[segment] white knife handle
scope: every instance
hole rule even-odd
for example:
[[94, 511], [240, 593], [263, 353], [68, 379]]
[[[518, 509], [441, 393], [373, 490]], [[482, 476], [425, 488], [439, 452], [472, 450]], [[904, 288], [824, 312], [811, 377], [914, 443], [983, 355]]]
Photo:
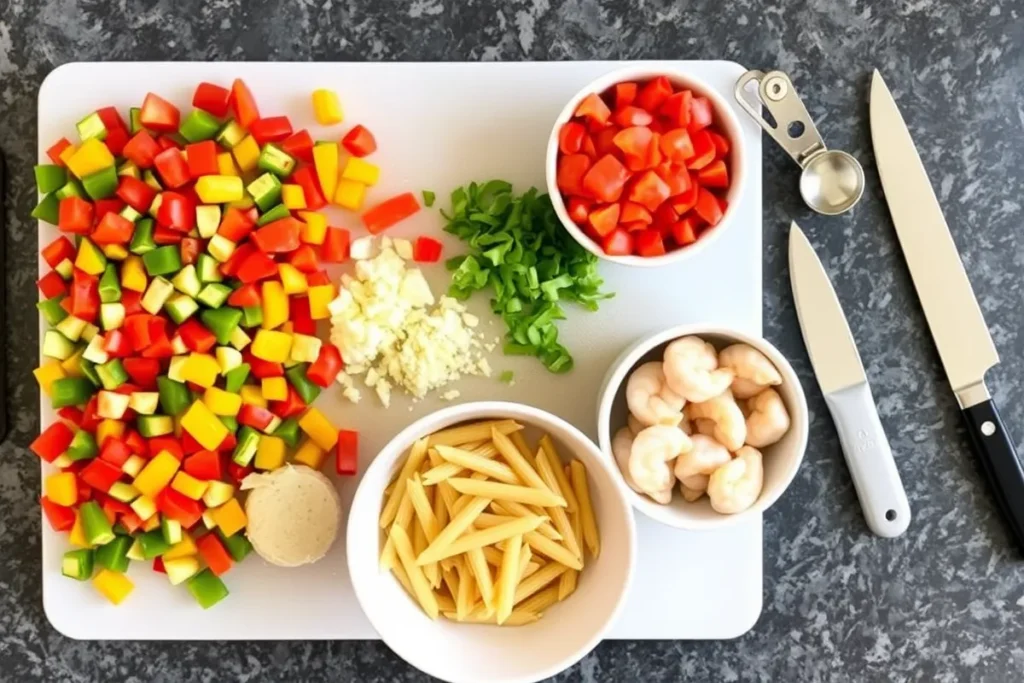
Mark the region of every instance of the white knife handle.
[[910, 507], [868, 384], [863, 383], [824, 395], [834, 421], [853, 482], [868, 526], [877, 535], [884, 537], [896, 537], [907, 529], [911, 519]]

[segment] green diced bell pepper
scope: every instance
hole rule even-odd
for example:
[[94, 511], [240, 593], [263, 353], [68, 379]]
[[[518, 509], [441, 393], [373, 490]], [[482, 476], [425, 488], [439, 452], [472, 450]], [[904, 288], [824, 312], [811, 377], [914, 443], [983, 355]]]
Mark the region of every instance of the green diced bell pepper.
[[182, 264], [179, 247], [176, 245], [165, 245], [154, 249], [142, 255], [144, 265], [149, 276], [165, 275], [174, 273], [181, 269]]
[[34, 166], [35, 178], [38, 192], [44, 195], [54, 192], [64, 186], [67, 181], [67, 172], [63, 167], [53, 164], [44, 164]]
[[65, 377], [53, 381], [51, 385], [51, 404], [54, 409], [70, 406], [85, 405], [94, 393], [96, 384], [86, 377]]
[[115, 166], [111, 166], [86, 176], [82, 180], [82, 184], [88, 196], [94, 200], [112, 197], [115, 193], [119, 183], [119, 179]]
[[86, 581], [92, 578], [94, 567], [94, 553], [92, 549], [76, 549], [65, 553], [62, 560], [61, 570], [63, 576], [80, 581]]
[[230, 594], [224, 582], [208, 568], [206, 568], [188, 580], [186, 585], [189, 591], [203, 609], [208, 609], [222, 600]]
[[97, 502], [92, 500], [81, 504], [79, 512], [86, 541], [91, 545], [104, 545], [115, 539], [111, 523]]
[[307, 364], [303, 363], [290, 368], [284, 373], [288, 381], [307, 405], [311, 405], [319, 395], [321, 391], [321, 387], [309, 380], [306, 374]]
[[182, 120], [179, 129], [180, 136], [191, 143], [212, 139], [217, 136], [220, 127], [220, 123], [217, 118], [205, 111], [199, 109], [195, 109]]
[[157, 378], [157, 383], [160, 405], [163, 411], [169, 415], [177, 416], [184, 412], [192, 403], [190, 393], [187, 386], [183, 383], [175, 381], [165, 376], [161, 376]]
[[129, 567], [128, 551], [133, 542], [133, 538], [126, 535], [120, 535], [104, 545], [100, 546], [96, 551], [96, 562], [101, 567], [116, 572], [123, 573], [127, 571]]

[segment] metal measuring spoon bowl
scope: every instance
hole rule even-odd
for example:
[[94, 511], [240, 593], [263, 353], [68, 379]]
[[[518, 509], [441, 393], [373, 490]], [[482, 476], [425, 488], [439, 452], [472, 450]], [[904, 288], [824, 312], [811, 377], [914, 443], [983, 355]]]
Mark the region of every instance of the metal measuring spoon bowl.
[[[801, 167], [800, 192], [805, 202], [812, 210], [825, 215], [838, 215], [851, 209], [862, 197], [865, 180], [862, 166], [854, 157], [843, 151], [827, 149], [788, 76], [779, 70], [766, 73], [751, 69], [736, 82], [735, 95], [740, 105]], [[768, 121], [747, 98], [748, 86], [751, 82], [756, 84], [756, 98], [771, 117]]]

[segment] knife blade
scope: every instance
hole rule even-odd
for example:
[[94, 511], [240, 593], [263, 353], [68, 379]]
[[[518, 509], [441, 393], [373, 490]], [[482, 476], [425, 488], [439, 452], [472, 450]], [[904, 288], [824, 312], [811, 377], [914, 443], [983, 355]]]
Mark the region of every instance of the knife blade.
[[870, 98], [870, 126], [875, 157], [887, 203], [907, 265], [948, 380], [956, 396], [967, 427], [970, 443], [989, 479], [997, 501], [1019, 545], [1024, 549], [1024, 470], [985, 383], [984, 373], [999, 362], [998, 355], [943, 213], [912, 138], [897, 105], [879, 72], [874, 70]]
[[885, 537], [897, 537], [908, 528], [911, 518], [909, 503], [874, 401], [855, 342], [828, 275], [802, 230], [794, 221], [790, 228], [789, 249], [790, 279], [800, 327], [817, 380], [834, 421], [849, 471], [868, 526], [875, 534]]

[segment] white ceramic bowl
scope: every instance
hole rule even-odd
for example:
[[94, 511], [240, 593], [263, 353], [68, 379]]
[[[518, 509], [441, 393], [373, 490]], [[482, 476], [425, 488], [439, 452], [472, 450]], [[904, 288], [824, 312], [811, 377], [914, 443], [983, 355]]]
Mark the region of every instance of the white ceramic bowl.
[[[727, 99], [704, 81], [680, 69], [653, 69], [642, 65], [613, 71], [590, 82], [570, 99], [554, 123], [547, 147], [545, 165], [547, 189], [561, 223], [574, 239], [590, 252], [603, 259], [628, 266], [653, 267], [675, 264], [695, 257], [702, 252], [733, 223], [745, 185], [748, 163], [744, 139], [736, 112]], [[674, 86], [691, 89], [696, 95], [708, 97], [713, 106], [715, 124], [721, 128], [730, 143], [728, 162], [730, 177], [730, 186], [726, 194], [728, 207], [720, 223], [704, 233], [692, 244], [657, 257], [625, 256], [610, 256], [571, 220], [557, 184], [558, 137], [562, 125], [570, 120], [582, 100], [591, 93], [600, 94], [617, 83], [629, 81], [645, 81], [659, 76], [666, 76]]]
[[[598, 409], [598, 432], [601, 449], [618, 474], [634, 507], [653, 519], [670, 526], [691, 530], [715, 529], [731, 525], [766, 510], [781, 496], [795, 476], [804, 456], [808, 437], [808, 411], [805, 396], [797, 376], [789, 363], [773, 345], [761, 338], [750, 336], [736, 330], [705, 325], [684, 325], [671, 328], [638, 341], [628, 348], [613, 362], [600, 390]], [[633, 369], [644, 362], [662, 359], [664, 349], [671, 341], [687, 335], [697, 335], [720, 350], [732, 343], [743, 342], [761, 351], [778, 368], [783, 380], [782, 385], [775, 388], [783, 398], [791, 418], [791, 428], [780, 441], [763, 449], [764, 483], [761, 495], [751, 507], [741, 513], [728, 515], [715, 512], [706, 496], [693, 503], [685, 502], [676, 486], [670, 505], [662, 505], [628, 487], [617, 467], [611, 448], [612, 436], [625, 425], [628, 413], [624, 394], [628, 376]]]
[[[348, 566], [357, 599], [376, 631], [393, 651], [415, 667], [435, 677], [454, 683], [530, 683], [550, 677], [576, 663], [597, 645], [622, 610], [631, 580], [636, 553], [633, 515], [615, 467], [584, 434], [557, 416], [525, 405], [501, 402], [476, 402], [449, 407], [422, 418], [395, 436], [382, 450], [363, 476], [348, 514], [347, 546]], [[601, 551], [597, 560], [588, 558], [575, 594], [549, 609], [539, 621], [518, 628], [454, 623], [442, 618], [432, 622], [403, 590], [391, 573], [379, 571], [379, 518], [384, 490], [416, 439], [457, 423], [492, 418], [513, 418], [527, 425], [526, 437], [532, 442], [544, 431], [552, 437], [564, 462], [573, 456], [586, 466], [601, 539]]]

